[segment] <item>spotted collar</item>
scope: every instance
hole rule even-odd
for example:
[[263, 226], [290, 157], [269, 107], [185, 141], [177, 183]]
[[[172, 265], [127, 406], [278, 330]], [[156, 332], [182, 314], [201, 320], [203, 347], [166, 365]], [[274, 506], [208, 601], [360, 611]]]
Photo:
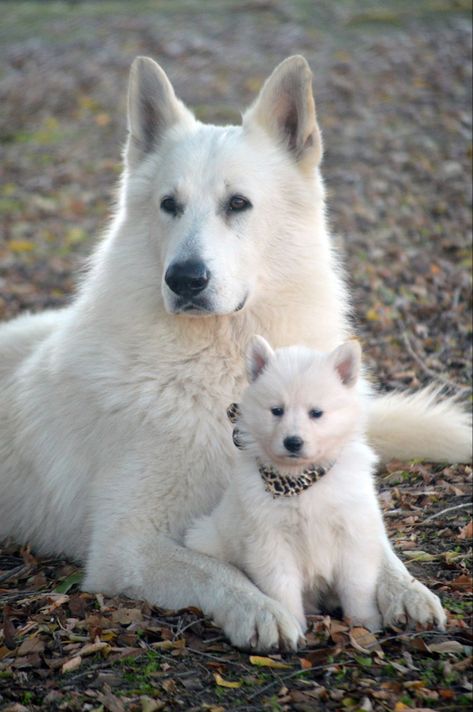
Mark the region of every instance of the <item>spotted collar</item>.
[[[319, 480], [329, 471], [333, 464], [332, 462], [326, 466], [313, 464], [306, 468], [298, 475], [282, 475], [274, 465], [265, 463], [257, 459], [258, 470], [263, 480], [266, 491], [271, 494], [273, 498], [282, 497], [280, 496], [289, 497], [295, 496], [306, 490]], [[238, 427], [238, 422], [240, 415], [239, 405], [236, 403], [232, 403], [227, 410], [227, 416], [231, 423], [235, 425], [233, 432], [233, 441], [236, 447], [243, 449], [245, 448], [243, 431]]]

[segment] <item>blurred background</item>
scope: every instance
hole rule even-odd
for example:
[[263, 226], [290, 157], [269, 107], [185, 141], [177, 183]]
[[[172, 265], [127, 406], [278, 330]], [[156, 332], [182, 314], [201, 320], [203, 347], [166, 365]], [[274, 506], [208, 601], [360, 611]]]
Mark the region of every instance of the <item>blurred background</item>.
[[0, 2], [0, 320], [25, 311], [66, 304], [75, 285], [76, 274], [110, 216], [120, 165], [120, 152], [126, 136], [125, 102], [129, 65], [136, 54], [150, 55], [164, 66], [180, 95], [204, 122], [236, 122], [274, 66], [288, 55], [302, 52], [313, 67], [317, 107], [325, 144], [324, 175], [329, 189], [329, 217], [344, 251], [355, 298], [357, 326], [368, 345], [367, 357], [385, 387], [412, 385], [433, 378], [453, 388], [464, 388], [470, 380], [471, 304], [471, 1], [463, 0], [242, 0], [136, 0], [47, 2]]

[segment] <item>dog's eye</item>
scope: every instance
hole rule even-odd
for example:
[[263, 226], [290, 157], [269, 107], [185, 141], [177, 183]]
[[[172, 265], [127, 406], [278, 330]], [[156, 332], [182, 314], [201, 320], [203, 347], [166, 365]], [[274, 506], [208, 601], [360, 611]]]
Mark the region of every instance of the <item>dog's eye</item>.
[[251, 203], [248, 199], [243, 196], [239, 195], [234, 195], [229, 199], [227, 206], [227, 212], [239, 212], [243, 211], [252, 207]]
[[272, 407], [271, 410], [271, 412], [274, 416], [279, 417], [283, 416], [284, 412], [284, 408], [282, 407]]
[[161, 209], [165, 212], [174, 216], [178, 215], [178, 206], [176, 201], [173, 197], [167, 196], [162, 199], [160, 205]]
[[318, 419], [322, 417], [323, 415], [323, 411], [319, 409], [315, 408], [309, 411], [309, 417], [312, 419]]

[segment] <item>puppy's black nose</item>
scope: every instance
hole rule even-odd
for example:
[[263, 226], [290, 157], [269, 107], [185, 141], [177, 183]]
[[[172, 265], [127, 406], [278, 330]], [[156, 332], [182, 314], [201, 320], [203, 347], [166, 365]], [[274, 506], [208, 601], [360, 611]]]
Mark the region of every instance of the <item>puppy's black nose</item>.
[[177, 295], [187, 298], [192, 298], [204, 290], [208, 285], [210, 278], [210, 273], [204, 262], [193, 260], [172, 263], [167, 270], [165, 276], [165, 281], [169, 288]]
[[289, 452], [294, 453], [299, 452], [302, 448], [304, 443], [303, 439], [298, 436], [289, 436], [284, 439], [283, 443], [285, 447]]

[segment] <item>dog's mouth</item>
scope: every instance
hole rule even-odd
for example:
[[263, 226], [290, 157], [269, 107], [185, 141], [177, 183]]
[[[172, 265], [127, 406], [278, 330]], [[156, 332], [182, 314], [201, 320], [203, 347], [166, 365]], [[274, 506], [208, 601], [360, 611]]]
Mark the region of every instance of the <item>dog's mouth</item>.
[[301, 456], [301, 454], [292, 453], [285, 455], [279, 455], [271, 454], [271, 461], [276, 465], [280, 467], [291, 467], [289, 468], [298, 467], [305, 467], [314, 462], [306, 457]]
[[182, 298], [178, 298], [173, 305], [171, 312], [177, 315], [192, 316], [213, 316], [223, 315], [240, 312], [245, 307], [248, 296], [246, 294], [242, 301], [230, 312], [220, 312], [215, 310], [207, 299], [203, 298], [186, 299]]

